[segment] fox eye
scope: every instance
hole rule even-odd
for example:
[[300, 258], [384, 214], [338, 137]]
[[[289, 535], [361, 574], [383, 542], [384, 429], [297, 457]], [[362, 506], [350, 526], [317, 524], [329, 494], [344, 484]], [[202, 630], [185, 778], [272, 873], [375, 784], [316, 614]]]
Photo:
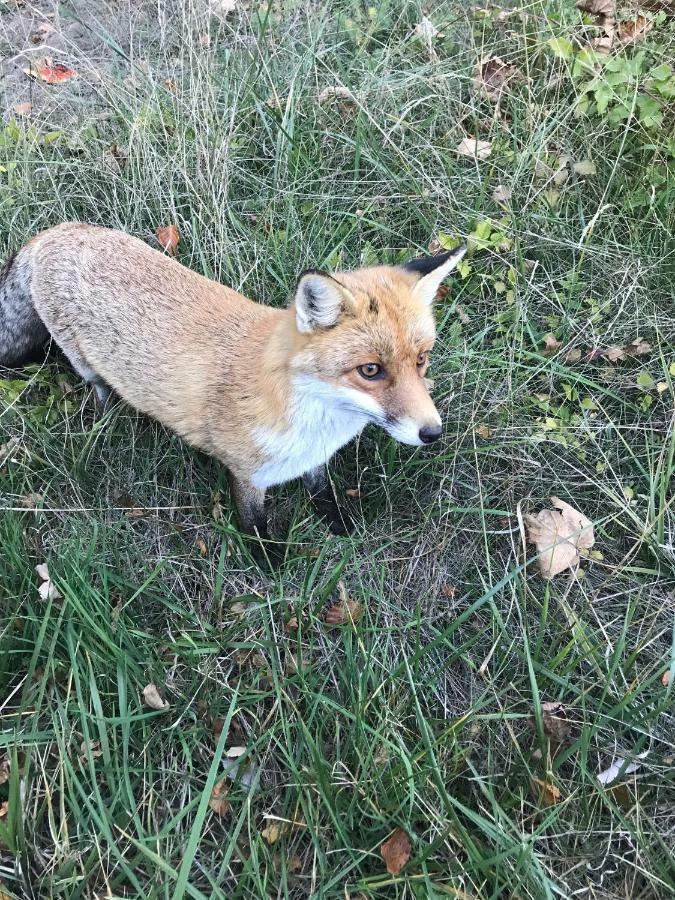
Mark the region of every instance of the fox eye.
[[383, 371], [382, 366], [376, 363], [368, 363], [358, 367], [357, 370], [361, 376], [369, 380], [374, 379], [381, 375]]
[[420, 352], [417, 358], [417, 364], [416, 362], [418, 368], [422, 368], [426, 364], [428, 357], [428, 353], [425, 351]]

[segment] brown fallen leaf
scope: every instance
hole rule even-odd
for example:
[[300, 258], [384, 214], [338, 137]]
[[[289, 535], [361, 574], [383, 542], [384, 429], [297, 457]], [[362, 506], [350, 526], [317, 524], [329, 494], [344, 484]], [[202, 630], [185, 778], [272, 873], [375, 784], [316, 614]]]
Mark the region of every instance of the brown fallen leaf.
[[41, 599], [45, 601], [50, 600], [57, 600], [62, 599], [62, 595], [53, 583], [51, 579], [47, 564], [39, 564], [34, 568], [38, 577], [38, 592]]
[[471, 137], [465, 137], [458, 145], [455, 150], [458, 155], [482, 161], [486, 160], [490, 157], [492, 149], [491, 142]]
[[652, 348], [650, 344], [644, 341], [642, 337], [637, 337], [629, 344], [624, 349], [627, 356], [640, 356], [649, 354]]
[[572, 349], [566, 353], [565, 358], [566, 362], [573, 364], [580, 361], [582, 357], [582, 351], [577, 349]]
[[206, 543], [203, 538], [197, 538], [195, 541], [195, 546], [199, 552], [201, 556], [206, 557], [208, 554], [208, 548]]
[[563, 705], [558, 702], [545, 702], [541, 704], [541, 710], [544, 732], [548, 737], [552, 738], [559, 743], [563, 743], [569, 735], [571, 730], [571, 726], [567, 718], [567, 714]]
[[457, 596], [458, 588], [454, 585], [448, 584], [444, 584], [441, 589], [444, 596], [449, 599], [453, 599]]
[[348, 597], [346, 586], [342, 581], [338, 582], [339, 601], [328, 609], [325, 618], [326, 624], [330, 626], [338, 626], [350, 623], [356, 623], [362, 618], [365, 612], [365, 605]]
[[547, 781], [537, 778], [532, 778], [535, 789], [535, 793], [537, 793], [539, 800], [546, 806], [552, 806], [559, 802], [561, 797], [561, 793], [557, 786]]
[[9, 780], [10, 774], [10, 761], [8, 757], [4, 757], [0, 763], [0, 785], [5, 784]]
[[29, 493], [21, 498], [21, 505], [27, 509], [34, 509], [38, 507], [43, 501], [43, 496], [38, 493]]
[[496, 56], [483, 59], [479, 62], [473, 84], [476, 91], [485, 95], [490, 101], [497, 103], [510, 82], [523, 80], [523, 76], [517, 66], [510, 64]]
[[357, 96], [348, 88], [344, 86], [330, 86], [323, 89], [318, 95], [317, 99], [319, 104], [325, 103], [330, 100], [345, 100], [351, 102], [357, 102]]
[[25, 102], [13, 105], [13, 110], [17, 115], [25, 117], [26, 116], [30, 116], [32, 112], [33, 106], [31, 102]]
[[9, 802], [7, 801], [3, 801], [0, 805], [0, 818], [6, 817], [9, 807]]
[[592, 523], [589, 519], [573, 507], [556, 497], [551, 497], [551, 502], [556, 510], [544, 509], [534, 515], [528, 514], [524, 517], [527, 530], [528, 542], [534, 543], [539, 554], [538, 563], [541, 575], [546, 579], [550, 579], [569, 568], [576, 568], [580, 561], [580, 551], [587, 550], [593, 546], [595, 540]]
[[639, 15], [634, 19], [622, 21], [618, 24], [617, 34], [619, 39], [623, 44], [632, 43], [636, 43], [644, 38], [653, 27], [653, 22], [644, 16]]
[[592, 15], [601, 16], [613, 16], [616, 11], [616, 0], [577, 0], [577, 8], [582, 11], [588, 12]]
[[544, 342], [545, 348], [543, 352], [543, 356], [549, 356], [554, 354], [561, 346], [561, 342], [557, 340], [553, 334], [547, 334], [544, 338]]
[[81, 742], [79, 758], [82, 762], [86, 762], [90, 756], [94, 759], [100, 758], [103, 754], [100, 746], [100, 742], [92, 740], [88, 742], [85, 741]]
[[399, 874], [410, 859], [412, 847], [410, 839], [405, 830], [401, 828], [397, 828], [388, 840], [382, 843], [380, 847], [380, 853], [386, 865], [388, 873], [395, 876]]
[[53, 26], [47, 23], [41, 23], [31, 35], [31, 42], [35, 44], [42, 43], [47, 37], [51, 33], [55, 30]]
[[155, 234], [162, 248], [166, 251], [168, 255], [175, 256], [180, 240], [180, 235], [177, 227], [174, 223], [163, 227], [157, 228]]
[[510, 199], [512, 195], [512, 190], [508, 187], [500, 184], [495, 187], [492, 193], [492, 198], [495, 202], [502, 203], [506, 202]]
[[72, 79], [78, 77], [78, 72], [60, 63], [52, 64], [46, 61], [41, 64], [32, 64], [28, 67], [22, 68], [25, 74], [34, 79], [39, 80], [52, 85], [59, 84]]
[[616, 362], [626, 358], [624, 347], [612, 346], [605, 351], [603, 355], [612, 362]]
[[142, 694], [145, 705], [154, 710], [169, 710], [169, 703], [162, 699], [155, 684], [151, 683], [143, 687]]
[[671, 673], [669, 668], [662, 674], [661, 682], [664, 687], [668, 687], [670, 683], [671, 677]]
[[359, 488], [348, 488], [345, 492], [346, 496], [351, 498], [358, 499], [362, 497], [361, 492]]
[[270, 845], [275, 843], [283, 836], [290, 834], [294, 827], [305, 827], [305, 822], [292, 822], [276, 819], [268, 819], [266, 827], [261, 831], [261, 835], [266, 842]]
[[474, 433], [483, 438], [486, 439], [490, 438], [492, 435], [492, 431], [487, 424], [480, 424], [474, 427]]
[[208, 803], [210, 808], [219, 816], [223, 816], [230, 810], [230, 804], [227, 796], [229, 791], [229, 785], [228, 778], [225, 777], [214, 784]]

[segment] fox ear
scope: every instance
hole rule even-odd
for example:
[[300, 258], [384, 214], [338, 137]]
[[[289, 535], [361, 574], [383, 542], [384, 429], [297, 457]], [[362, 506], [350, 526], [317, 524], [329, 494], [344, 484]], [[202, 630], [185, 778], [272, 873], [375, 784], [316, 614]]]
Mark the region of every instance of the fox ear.
[[330, 328], [336, 324], [345, 308], [347, 298], [341, 286], [329, 276], [320, 272], [311, 271], [303, 274], [299, 280], [295, 295], [295, 307], [297, 328], [302, 333], [310, 333], [319, 328]]
[[436, 256], [420, 257], [403, 264], [403, 268], [407, 271], [417, 275], [419, 279], [413, 288], [413, 295], [430, 305], [433, 301], [439, 286], [451, 271], [455, 268], [467, 251], [466, 245]]

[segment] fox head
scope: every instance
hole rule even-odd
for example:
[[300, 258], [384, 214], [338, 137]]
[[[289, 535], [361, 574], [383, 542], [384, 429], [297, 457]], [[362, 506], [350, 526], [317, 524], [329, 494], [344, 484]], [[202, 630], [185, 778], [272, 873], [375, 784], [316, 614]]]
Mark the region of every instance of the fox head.
[[311, 271], [301, 275], [294, 298], [295, 323], [298, 334], [299, 351], [293, 359], [296, 376], [318, 382], [326, 401], [337, 404], [357, 417], [380, 425], [395, 439], [411, 445], [427, 444], [439, 438], [442, 432], [440, 417], [429, 395], [430, 382], [426, 377], [430, 354], [437, 334], [431, 306], [441, 283], [463, 257], [466, 248], [462, 247], [440, 255], [415, 259], [400, 266], [380, 266], [333, 274]]

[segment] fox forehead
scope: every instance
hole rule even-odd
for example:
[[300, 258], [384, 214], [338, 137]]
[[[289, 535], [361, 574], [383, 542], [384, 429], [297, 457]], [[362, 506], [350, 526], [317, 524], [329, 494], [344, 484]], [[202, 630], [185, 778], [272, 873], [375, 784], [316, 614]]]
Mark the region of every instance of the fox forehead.
[[345, 330], [350, 328], [355, 332], [354, 337], [359, 343], [371, 344], [370, 348], [386, 357], [397, 358], [410, 353], [416, 354], [422, 349], [429, 349], [435, 340], [436, 328], [434, 317], [428, 305], [415, 298], [412, 293], [414, 278], [399, 268], [381, 266], [348, 273], [339, 273], [334, 277], [356, 300], [356, 312], [350, 322], [350, 316], [345, 319]]

